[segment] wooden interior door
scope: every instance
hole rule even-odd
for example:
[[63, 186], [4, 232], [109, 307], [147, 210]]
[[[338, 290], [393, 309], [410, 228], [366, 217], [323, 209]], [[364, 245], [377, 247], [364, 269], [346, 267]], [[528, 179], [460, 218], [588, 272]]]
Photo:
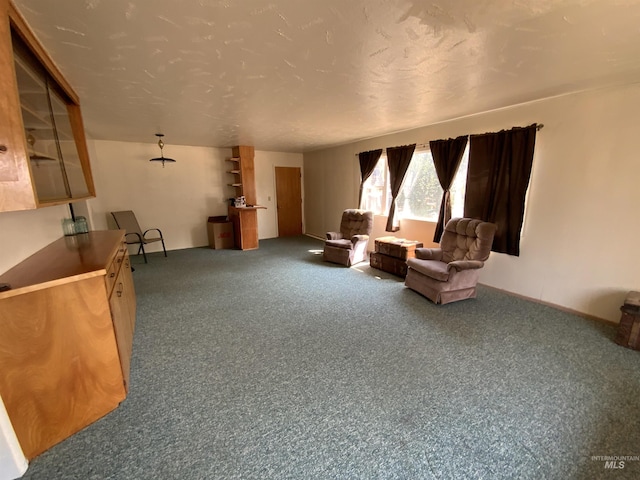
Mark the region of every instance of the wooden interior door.
[[302, 207], [301, 184], [301, 169], [298, 167], [275, 167], [276, 185], [276, 197], [278, 224], [278, 237], [289, 236], [302, 235]]

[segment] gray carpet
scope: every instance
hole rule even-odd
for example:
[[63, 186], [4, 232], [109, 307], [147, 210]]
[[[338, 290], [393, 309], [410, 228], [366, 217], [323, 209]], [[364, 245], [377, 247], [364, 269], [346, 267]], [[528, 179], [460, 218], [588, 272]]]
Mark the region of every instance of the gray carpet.
[[640, 353], [614, 344], [615, 328], [481, 287], [478, 299], [438, 307], [409, 289], [397, 278], [366, 266], [351, 269], [323, 262], [314, 251], [323, 248], [320, 240], [301, 238], [262, 240], [257, 251], [194, 249], [169, 252], [168, 259], [153, 253], [146, 265], [134, 258], [138, 309], [129, 397], [112, 413], [33, 460], [25, 478], [50, 479], [512, 479], [640, 478], [640, 461], [625, 460], [624, 469], [611, 469], [591, 456], [640, 456]]

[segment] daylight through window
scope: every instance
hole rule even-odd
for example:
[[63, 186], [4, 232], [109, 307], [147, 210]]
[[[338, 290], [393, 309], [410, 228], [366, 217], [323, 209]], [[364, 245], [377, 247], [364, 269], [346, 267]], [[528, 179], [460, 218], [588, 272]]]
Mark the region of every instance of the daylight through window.
[[[430, 150], [426, 147], [415, 151], [404, 179], [402, 187], [396, 201], [396, 217], [437, 222], [442, 194], [442, 189], [438, 180]], [[391, 199], [386, 154], [383, 153], [374, 171], [364, 184], [361, 208], [372, 211], [377, 215], [388, 215], [389, 203]], [[463, 217], [464, 199], [468, 161], [468, 145], [451, 188], [452, 217]]]

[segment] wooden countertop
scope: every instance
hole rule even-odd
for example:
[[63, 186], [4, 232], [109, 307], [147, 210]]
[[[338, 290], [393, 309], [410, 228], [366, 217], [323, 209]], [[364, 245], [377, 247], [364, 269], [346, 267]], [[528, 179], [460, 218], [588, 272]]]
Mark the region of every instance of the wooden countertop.
[[125, 230], [109, 230], [107, 231], [97, 231], [60, 238], [32, 255], [0, 276], [0, 283], [7, 283], [11, 285], [11, 290], [0, 292], [0, 299], [6, 298], [66, 283], [77, 280], [101, 275], [105, 275], [110, 262], [124, 238]]

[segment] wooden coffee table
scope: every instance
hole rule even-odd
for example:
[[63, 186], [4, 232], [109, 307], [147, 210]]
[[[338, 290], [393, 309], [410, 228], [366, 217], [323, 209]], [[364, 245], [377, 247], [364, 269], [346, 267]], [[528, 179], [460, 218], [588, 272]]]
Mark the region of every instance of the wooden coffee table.
[[406, 259], [415, 257], [415, 249], [423, 247], [423, 243], [413, 240], [409, 240], [392, 236], [386, 236], [375, 239], [375, 251], [370, 254], [370, 266], [377, 269], [402, 277], [406, 276], [407, 270]]

